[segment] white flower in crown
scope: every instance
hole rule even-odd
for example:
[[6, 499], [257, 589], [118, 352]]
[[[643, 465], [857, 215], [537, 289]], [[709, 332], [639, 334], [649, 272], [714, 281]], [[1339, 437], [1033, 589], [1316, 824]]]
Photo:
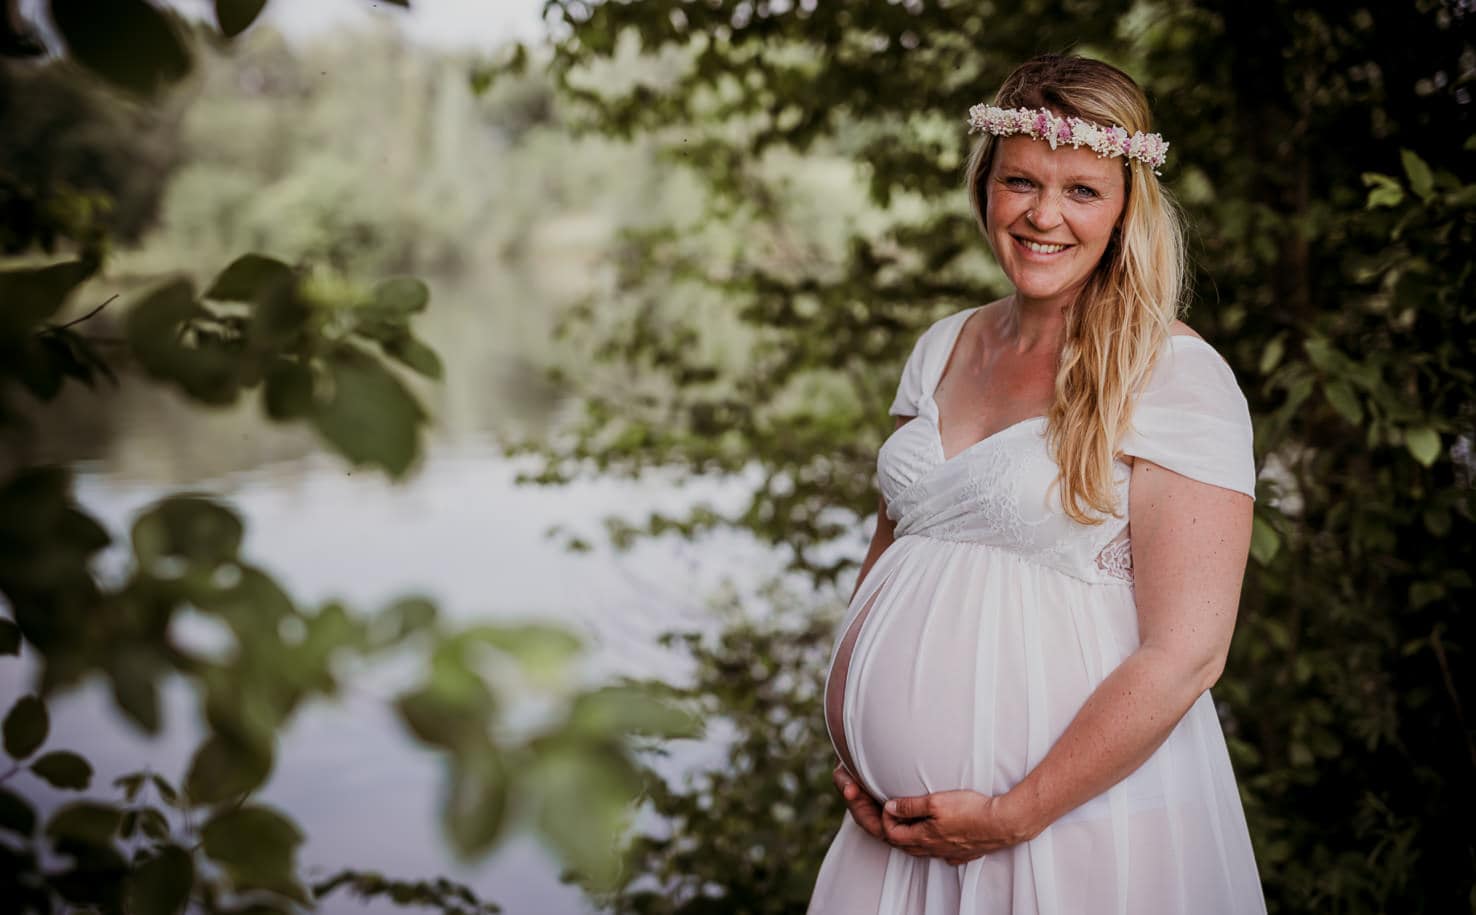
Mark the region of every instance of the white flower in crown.
[[979, 104], [969, 108], [970, 133], [981, 131], [997, 136], [1025, 135], [1047, 141], [1053, 150], [1066, 143], [1075, 148], [1086, 146], [1102, 157], [1123, 157], [1140, 160], [1156, 171], [1164, 163], [1169, 145], [1160, 134], [1137, 132], [1131, 135], [1121, 126], [1104, 127], [1094, 122], [1073, 117], [1059, 117], [1048, 109], [1008, 108]]

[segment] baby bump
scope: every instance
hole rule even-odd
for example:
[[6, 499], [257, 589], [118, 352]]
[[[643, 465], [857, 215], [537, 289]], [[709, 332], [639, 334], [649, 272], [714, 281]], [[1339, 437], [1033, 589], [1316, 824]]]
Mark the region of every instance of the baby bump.
[[873, 796], [882, 799], [964, 788], [995, 795], [1011, 788], [1040, 760], [1103, 677], [1123, 657], [1124, 639], [1102, 628], [1112, 622], [1070, 593], [1042, 593], [1038, 587], [1021, 588], [1018, 570], [972, 556], [934, 570], [931, 575], [885, 580], [842, 634], [827, 682], [825, 715], [837, 753]]

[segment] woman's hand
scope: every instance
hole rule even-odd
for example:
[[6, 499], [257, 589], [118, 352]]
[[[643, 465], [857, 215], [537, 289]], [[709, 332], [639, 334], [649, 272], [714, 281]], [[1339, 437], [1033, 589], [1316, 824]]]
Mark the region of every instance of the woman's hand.
[[970, 790], [951, 790], [920, 796], [894, 799], [887, 802], [882, 813], [883, 834], [888, 843], [914, 856], [939, 857], [951, 865], [960, 865], [994, 851], [1000, 850], [1031, 838], [1039, 831], [1027, 827], [1008, 795], [991, 796]]
[[866, 793], [846, 769], [844, 764], [838, 764], [833, 772], [833, 781], [842, 794], [849, 812], [858, 825], [872, 837], [886, 841], [883, 832], [881, 807], [871, 796]]

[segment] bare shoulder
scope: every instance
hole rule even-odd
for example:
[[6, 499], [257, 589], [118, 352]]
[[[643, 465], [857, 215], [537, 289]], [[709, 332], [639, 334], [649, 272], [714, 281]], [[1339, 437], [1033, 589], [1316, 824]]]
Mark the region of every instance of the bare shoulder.
[[1179, 320], [1175, 320], [1172, 324], [1170, 330], [1171, 336], [1191, 336], [1203, 340], [1203, 337], [1187, 324]]

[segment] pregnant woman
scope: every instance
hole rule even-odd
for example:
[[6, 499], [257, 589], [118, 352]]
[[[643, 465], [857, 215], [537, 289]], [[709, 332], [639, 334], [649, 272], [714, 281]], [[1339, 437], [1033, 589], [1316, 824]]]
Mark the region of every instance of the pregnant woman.
[[1028, 61], [1007, 79], [992, 103], [970, 110], [972, 128], [983, 133], [966, 169], [974, 216], [1014, 292], [1006, 298], [947, 316], [923, 332], [906, 362], [892, 411], [898, 425], [877, 456], [881, 500], [877, 529], [834, 649], [825, 689], [825, 719], [839, 760], [834, 777], [850, 809], [822, 864], [809, 909], [818, 915], [1005, 913], [1153, 915], [1266, 911], [1242, 807], [1210, 689], [1220, 675], [1233, 629], [1250, 538], [1255, 475], [1249, 410], [1230, 368], [1216, 350], [1175, 317], [1184, 298], [1184, 247], [1181, 220], [1157, 178], [1168, 145], [1151, 128], [1145, 94], [1126, 74], [1100, 61], [1052, 55]]

